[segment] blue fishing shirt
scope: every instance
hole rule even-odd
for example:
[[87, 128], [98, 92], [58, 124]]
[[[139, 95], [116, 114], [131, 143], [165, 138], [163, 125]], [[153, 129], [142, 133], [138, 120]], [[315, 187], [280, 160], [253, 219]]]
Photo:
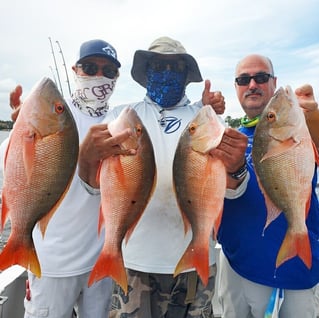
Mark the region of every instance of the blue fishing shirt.
[[275, 265], [278, 252], [286, 233], [287, 227], [287, 222], [284, 213], [282, 213], [264, 229], [267, 216], [267, 212], [264, 197], [259, 188], [253, 166], [251, 152], [255, 127], [240, 127], [239, 130], [248, 136], [248, 146], [246, 152], [246, 157], [250, 178], [248, 182], [247, 188], [243, 195], [236, 199], [225, 199], [224, 204], [224, 209], [220, 228], [218, 234], [218, 240], [233, 270], [243, 277], [253, 282], [273, 287], [294, 290], [311, 288], [319, 282], [319, 209], [318, 200], [315, 191], [317, 180], [316, 170], [314, 170], [314, 176], [312, 182], [312, 191], [310, 211], [306, 220], [311, 247], [312, 255], [312, 266], [309, 270], [298, 256], [293, 257], [285, 262], [276, 269]]

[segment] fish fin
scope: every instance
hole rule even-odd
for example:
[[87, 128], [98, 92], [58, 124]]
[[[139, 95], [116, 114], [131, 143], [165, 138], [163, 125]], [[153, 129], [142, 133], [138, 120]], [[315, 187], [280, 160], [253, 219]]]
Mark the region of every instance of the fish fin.
[[101, 160], [96, 174], [96, 181], [98, 185], [100, 185], [100, 181], [101, 169], [103, 160], [102, 162]]
[[2, 192], [2, 196], [1, 200], [2, 204], [1, 205], [1, 213], [0, 228], [0, 232], [2, 232], [8, 219], [9, 214], [9, 210], [6, 203], [6, 198], [4, 192]]
[[267, 216], [265, 225], [263, 231], [263, 233], [268, 226], [268, 225], [279, 216], [282, 211], [275, 205], [269, 197], [261, 183], [261, 182], [257, 174], [256, 173], [257, 181], [257, 182], [261, 191], [263, 194], [267, 211]]
[[214, 223], [213, 232], [213, 236], [212, 236], [215, 241], [217, 240], [217, 236], [221, 222], [222, 218], [222, 211], [223, 213], [222, 209], [217, 215], [217, 217]]
[[281, 142], [276, 142], [276, 145], [274, 146], [269, 146], [266, 153], [263, 156], [260, 161], [261, 162], [272, 157], [274, 157], [286, 152], [291, 149], [298, 145], [298, 144], [292, 137]]
[[192, 240], [176, 266], [174, 273], [174, 277], [175, 277], [184, 271], [190, 269], [195, 268], [197, 272], [201, 279], [202, 283], [206, 286], [208, 282], [209, 274], [209, 253], [208, 248], [204, 247], [200, 244], [196, 245], [196, 247]]
[[13, 265], [17, 264], [31, 271], [35, 275], [40, 278], [41, 276], [41, 270], [39, 262], [33, 242], [31, 242], [29, 246], [23, 245], [9, 238], [8, 241], [0, 255], [0, 270], [5, 270]]
[[272, 221], [273, 221], [280, 215], [282, 211], [274, 204], [268, 196], [267, 193], [264, 193], [265, 202], [267, 210], [267, 217], [266, 222], [264, 227], [264, 231]]
[[314, 150], [315, 161], [317, 164], [318, 166], [319, 164], [319, 156], [317, 148], [314, 142], [312, 141], [313, 150]]
[[44, 216], [38, 221], [38, 225], [40, 229], [42, 236], [42, 238], [44, 238], [47, 226], [56, 209], [57, 208], [52, 208], [54, 209], [51, 209], [49, 213], [48, 213]]
[[186, 235], [189, 230], [191, 229], [191, 225], [186, 215], [183, 211], [181, 205], [178, 203], [179, 208], [182, 219], [184, 226], [184, 234]]
[[125, 243], [126, 245], [133, 232], [140, 219], [142, 215], [142, 213], [141, 213], [132, 224], [128, 229], [126, 233], [124, 239], [125, 237]]
[[309, 270], [312, 265], [312, 256], [310, 243], [309, 239], [308, 232], [299, 233], [297, 234], [290, 231], [287, 231], [286, 235], [283, 241], [279, 251], [277, 255], [276, 264], [276, 269], [286, 261], [296, 256], [298, 256], [304, 263]]
[[311, 194], [310, 194], [308, 199], [306, 203], [305, 215], [305, 219], [307, 219], [309, 213], [311, 202]]
[[181, 214], [184, 226], [184, 233], [186, 236], [187, 232], [191, 229], [191, 224], [188, 219], [186, 215], [182, 210], [181, 213]]
[[6, 150], [4, 156], [4, 172], [5, 170], [6, 165], [7, 161], [7, 158], [11, 142], [11, 138], [9, 136], [8, 144], [6, 148]]
[[98, 228], [98, 235], [100, 235], [105, 222], [102, 210], [102, 206], [100, 205], [99, 215]]
[[97, 260], [89, 277], [88, 284], [89, 287], [94, 283], [108, 276], [112, 278], [118, 285], [120, 285], [126, 296], [128, 289], [128, 285], [126, 271], [124, 265], [122, 254], [121, 252], [114, 254], [107, 253], [103, 249], [98, 259]]
[[59, 199], [47, 214], [42, 217], [38, 222], [38, 225], [42, 234], [43, 239], [44, 238], [47, 226], [52, 217], [63, 200], [70, 187], [74, 174], [70, 177], [70, 178], [69, 182], [66, 187], [65, 191], [64, 191]]
[[30, 132], [26, 132], [23, 136], [22, 150], [24, 167], [27, 179], [27, 183], [30, 184], [31, 181], [34, 164], [35, 154], [35, 135], [36, 134], [31, 131]]

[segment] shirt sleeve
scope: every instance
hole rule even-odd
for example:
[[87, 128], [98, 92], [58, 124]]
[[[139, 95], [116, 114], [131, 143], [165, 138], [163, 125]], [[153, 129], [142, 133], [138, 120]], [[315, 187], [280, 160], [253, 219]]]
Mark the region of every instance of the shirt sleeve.
[[85, 182], [80, 178], [80, 182], [84, 189], [91, 195], [100, 195], [100, 189], [96, 188], [94, 188]]
[[226, 189], [225, 199], [236, 199], [243, 195], [247, 188], [247, 185], [250, 177], [249, 170], [245, 178], [241, 184], [235, 189]]

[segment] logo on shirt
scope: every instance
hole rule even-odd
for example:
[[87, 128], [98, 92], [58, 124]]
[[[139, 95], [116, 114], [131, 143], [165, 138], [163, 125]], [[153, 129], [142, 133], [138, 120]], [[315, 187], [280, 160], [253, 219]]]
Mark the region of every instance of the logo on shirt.
[[170, 134], [175, 132], [180, 128], [181, 124], [181, 119], [171, 116], [166, 116], [168, 117], [162, 117], [159, 122], [161, 126], [165, 127], [164, 128], [164, 132], [167, 134]]

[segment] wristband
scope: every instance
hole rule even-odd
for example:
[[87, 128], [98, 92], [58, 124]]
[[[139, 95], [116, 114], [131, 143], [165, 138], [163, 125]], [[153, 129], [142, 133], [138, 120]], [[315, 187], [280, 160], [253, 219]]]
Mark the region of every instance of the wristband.
[[246, 161], [245, 164], [235, 172], [233, 173], [228, 173], [229, 176], [236, 180], [239, 180], [246, 176], [248, 171]]

